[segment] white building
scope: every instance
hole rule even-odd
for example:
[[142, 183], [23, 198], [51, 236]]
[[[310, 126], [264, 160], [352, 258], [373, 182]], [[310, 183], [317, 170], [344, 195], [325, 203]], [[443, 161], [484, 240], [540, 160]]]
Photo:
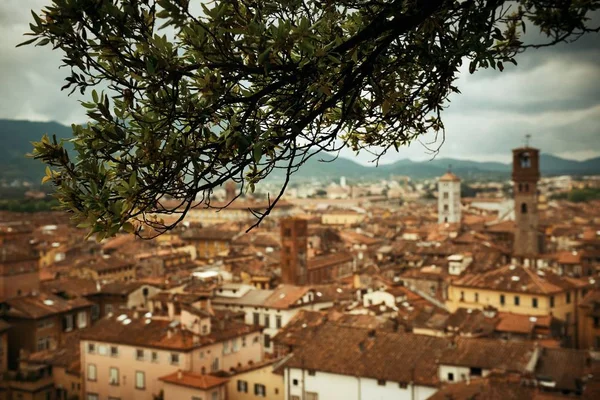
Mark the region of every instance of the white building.
[[241, 311], [245, 313], [245, 324], [263, 326], [263, 343], [265, 352], [273, 353], [274, 349], [271, 340], [296, 314], [300, 309], [317, 310], [333, 306], [333, 299], [325, 299], [322, 293], [305, 286], [301, 287], [292, 285], [281, 285], [273, 290], [257, 289], [249, 285], [229, 283], [221, 286], [216, 292], [212, 302], [213, 308], [234, 311]]
[[328, 323], [320, 328], [316, 336], [308, 343], [293, 352], [293, 356], [283, 364], [285, 396], [285, 400], [326, 400], [333, 399], [356, 400], [364, 399], [375, 400], [425, 400], [436, 392], [439, 381], [437, 373], [436, 355], [445, 350], [447, 343], [445, 339], [421, 335], [378, 331]]
[[459, 178], [451, 172], [448, 172], [438, 179], [438, 223], [460, 223], [461, 219], [461, 182]]

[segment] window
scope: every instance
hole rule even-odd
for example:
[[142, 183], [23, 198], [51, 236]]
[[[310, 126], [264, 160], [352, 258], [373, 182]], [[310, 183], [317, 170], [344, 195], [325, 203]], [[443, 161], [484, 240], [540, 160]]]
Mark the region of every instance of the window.
[[595, 336], [595, 347], [596, 349], [600, 349], [600, 336]]
[[228, 354], [230, 352], [229, 347], [229, 343], [230, 342], [226, 341], [223, 343], [223, 347], [222, 352], [224, 354]]
[[37, 343], [37, 350], [39, 351], [48, 350], [50, 347], [50, 337], [45, 337], [41, 338], [38, 338]]
[[119, 385], [119, 372], [118, 368], [114, 367], [110, 367], [109, 372], [109, 384], [112, 385]]
[[292, 383], [293, 383], [294, 386], [297, 386], [298, 384], [298, 379], [293, 379]]
[[77, 313], [77, 324], [78, 328], [85, 328], [87, 325], [87, 313], [84, 311]]
[[136, 371], [135, 378], [135, 388], [138, 389], [145, 389], [145, 373], [141, 371]]
[[255, 325], [259, 325], [260, 317], [259, 313], [253, 313], [253, 324]]
[[211, 395], [211, 400], [218, 400], [219, 398], [219, 392], [217, 391], [213, 391]]
[[594, 328], [598, 328], [600, 325], [600, 318], [598, 317], [594, 317], [593, 320], [593, 324]]
[[208, 333], [208, 326], [206, 325], [202, 325], [202, 334], [205, 335]]
[[518, 296], [514, 296], [514, 304], [515, 306], [519, 306], [520, 304], [520, 297]]
[[404, 389], [406, 389], [408, 386], [408, 384], [404, 382], [400, 382], [399, 384], [399, 388]]
[[199, 354], [200, 359], [203, 359], [204, 357], [204, 351], [200, 351]]
[[444, 192], [443, 195], [443, 199], [447, 199], [449, 198], [449, 194], [448, 192]]
[[482, 369], [480, 368], [479, 368], [474, 367], [470, 368], [470, 376], [482, 376]]
[[105, 307], [105, 313], [108, 314], [112, 314], [113, 312], [113, 308], [112, 304], [106, 304]]
[[242, 347], [246, 347], [246, 336], [243, 336], [242, 339]]
[[239, 351], [239, 347], [237, 338], [233, 338], [231, 342], [232, 343], [231, 348], [232, 346], [232, 352], [236, 352]]
[[450, 381], [454, 381], [454, 374], [452, 373], [448, 373], [447, 376], [448, 379], [446, 380]]
[[569, 304], [571, 303], [571, 294], [572, 293], [568, 292], [566, 294], [566, 303]]
[[156, 352], [152, 352], [151, 355], [151, 361], [155, 363], [159, 362], [158, 361], [158, 353]]
[[218, 371], [219, 369], [219, 359], [217, 356], [213, 361], [211, 367], [211, 371], [214, 372]]
[[262, 397], [266, 397], [266, 389], [265, 385], [259, 384], [255, 384], [254, 387], [254, 394], [257, 396]]
[[555, 305], [555, 300], [554, 296], [551, 296], [550, 299], [550, 306], [552, 309]]
[[505, 297], [502, 293], [500, 296], [500, 303], [501, 305], [505, 305]]
[[237, 390], [238, 392], [247, 393], [248, 391], [248, 385], [247, 381], [239, 380], [237, 382]]
[[95, 345], [94, 343], [88, 343], [87, 350], [88, 348], [88, 353], [92, 354], [95, 353], [96, 350]]
[[306, 400], [318, 400], [318, 393], [312, 392], [306, 392]]
[[274, 318], [276, 318], [276, 328], [278, 329], [282, 328], [282, 317], [279, 315], [278, 315]]
[[264, 336], [264, 347], [266, 348], [270, 348], [271, 344], [271, 340], [270, 335], [266, 334]]
[[526, 203], [522, 203], [521, 206], [521, 212], [522, 214], [526, 214], [528, 212], [527, 209], [527, 205]]
[[66, 332], [68, 332], [72, 330], [73, 328], [73, 315], [65, 315], [63, 319], [63, 330]]
[[528, 152], [524, 152], [526, 153], [521, 154], [520, 159], [520, 166], [523, 168], [530, 168], [531, 166], [531, 161], [530, 156]]
[[461, 291], [460, 294], [460, 301], [464, 301], [465, 300], [464, 295], [464, 291]]
[[447, 212], [449, 210], [449, 206], [446, 204], [443, 205], [443, 210]]
[[96, 365], [94, 364], [88, 364], [87, 373], [87, 380], [92, 381], [96, 381], [97, 377], [96, 376]]
[[532, 301], [532, 307], [534, 308], [538, 308], [538, 300], [537, 298], [533, 298]]
[[118, 348], [117, 346], [111, 346], [110, 351], [111, 356], [114, 357], [118, 357], [119, 353]]
[[474, 301], [477, 302], [479, 301], [479, 298], [478, 293], [475, 293], [474, 296]]
[[381, 380], [381, 379], [377, 381], [377, 384], [380, 386], [384, 386], [386, 385], [386, 381], [385, 380]]
[[179, 354], [175, 353], [171, 353], [170, 358], [170, 363], [173, 365], [179, 365], [180, 360], [179, 358]]
[[98, 394], [91, 393], [87, 393], [86, 398], [86, 400], [99, 400], [99, 398]]
[[264, 317], [264, 326], [267, 328], [271, 327], [270, 326], [270, 321], [269, 314], [265, 314]]
[[143, 360], [144, 358], [144, 350], [142, 349], [137, 349], [136, 352], [136, 360]]
[[314, 370], [308, 370], [308, 375], [310, 376], [314, 376], [316, 375], [316, 371]]

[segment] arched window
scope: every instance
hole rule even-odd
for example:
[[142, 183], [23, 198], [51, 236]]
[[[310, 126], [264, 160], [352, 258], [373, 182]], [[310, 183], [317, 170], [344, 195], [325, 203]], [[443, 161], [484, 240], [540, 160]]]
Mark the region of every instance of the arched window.
[[519, 183], [518, 186], [518, 191], [521, 192], [523, 191], [523, 187], [522, 183]]
[[529, 152], [525, 152], [520, 155], [520, 166], [523, 168], [530, 168], [531, 166], [531, 160]]
[[527, 205], [526, 203], [522, 203], [521, 206], [521, 212], [522, 214], [526, 214], [527, 212]]

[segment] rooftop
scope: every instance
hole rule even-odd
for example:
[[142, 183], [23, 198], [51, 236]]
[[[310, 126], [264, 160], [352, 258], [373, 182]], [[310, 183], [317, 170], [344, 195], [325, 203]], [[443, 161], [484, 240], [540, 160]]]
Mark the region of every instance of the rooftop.
[[158, 379], [166, 383], [202, 390], [208, 390], [212, 388], [226, 384], [230, 379], [208, 375], [204, 375], [191, 372], [180, 371], [164, 376]]

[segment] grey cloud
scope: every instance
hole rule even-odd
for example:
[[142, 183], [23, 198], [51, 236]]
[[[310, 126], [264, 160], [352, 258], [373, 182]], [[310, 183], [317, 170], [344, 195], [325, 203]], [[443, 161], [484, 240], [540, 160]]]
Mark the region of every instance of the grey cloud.
[[[532, 50], [519, 55], [517, 68], [509, 64], [503, 73], [490, 69], [468, 74], [466, 64], [457, 83], [463, 94], [452, 96], [448, 109], [443, 114], [446, 126], [446, 139], [438, 157], [445, 157], [508, 161], [511, 148], [520, 145], [525, 134], [533, 134], [533, 143], [544, 151], [572, 158], [600, 156], [600, 35], [588, 35], [574, 43], [538, 50]], [[78, 102], [79, 96], [68, 97], [66, 92], [60, 90], [68, 71], [58, 68], [62, 54], [49, 48], [13, 47], [27, 38], [21, 35], [27, 31], [31, 18], [30, 9], [38, 10], [49, 4], [51, 0], [0, 0], [0, 87], [3, 94], [0, 98], [0, 118], [54, 120], [67, 124], [86, 121], [85, 112]], [[397, 153], [389, 153], [382, 158], [382, 162], [391, 162], [401, 158], [426, 159], [432, 157], [424, 146], [416, 142]], [[366, 152], [356, 157], [350, 150], [341, 154], [364, 163], [374, 158]], [[533, 27], [528, 27], [528, 40], [534, 40]], [[593, 15], [594, 21], [600, 21], [600, 13]], [[423, 137], [422, 142], [430, 141], [432, 137]]]

